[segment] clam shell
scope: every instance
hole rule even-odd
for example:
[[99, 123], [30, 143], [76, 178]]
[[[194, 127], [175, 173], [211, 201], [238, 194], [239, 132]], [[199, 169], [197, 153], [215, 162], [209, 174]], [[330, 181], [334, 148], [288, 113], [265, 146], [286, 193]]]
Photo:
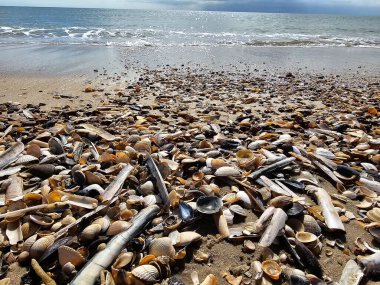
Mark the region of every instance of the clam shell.
[[112, 266], [112, 267], [116, 269], [120, 269], [125, 267], [131, 263], [134, 257], [134, 254], [131, 252], [122, 252], [117, 258]]
[[236, 196], [240, 199], [238, 200], [242, 201], [243, 205], [246, 209], [251, 209], [252, 207], [252, 203], [248, 195], [245, 191], [238, 191], [236, 194]]
[[319, 225], [315, 219], [312, 216], [308, 215], [304, 215], [303, 222], [304, 227], [304, 231], [312, 233], [316, 235], [317, 236], [321, 235], [322, 231]]
[[157, 268], [151, 265], [141, 265], [135, 268], [131, 271], [132, 275], [145, 283], [145, 282], [148, 284], [156, 282], [159, 280], [160, 276], [159, 272]]
[[92, 224], [88, 226], [81, 232], [80, 237], [80, 239], [83, 241], [88, 241], [93, 240], [99, 235], [102, 230], [102, 226], [99, 224]]
[[368, 211], [367, 214], [366, 214], [369, 219], [375, 222], [380, 222], [380, 208], [376, 207], [377, 208], [374, 208]]
[[272, 260], [265, 260], [262, 264], [262, 268], [265, 274], [274, 280], [278, 280], [280, 277], [282, 270], [278, 263], [276, 261]]
[[55, 239], [56, 238], [52, 235], [48, 235], [39, 239], [31, 246], [30, 250], [30, 254], [31, 258], [37, 259], [44, 254], [45, 251], [54, 243]]
[[195, 232], [190, 231], [186, 231], [186, 232], [180, 232], [176, 240], [175, 246], [186, 246], [191, 243], [195, 241], [197, 241], [203, 237], [199, 234]]
[[372, 236], [377, 242], [380, 242], [380, 226], [377, 226], [369, 228], [369, 232]]
[[174, 229], [178, 228], [182, 221], [179, 217], [180, 216], [174, 215], [169, 215], [163, 222], [163, 224], [164, 228], [170, 230], [174, 230]]
[[209, 158], [207, 159], [206, 160], [206, 166], [213, 169], [218, 169], [227, 165], [227, 163], [226, 161], [222, 159]]
[[172, 243], [172, 239], [168, 237], [163, 237], [161, 238], [157, 238], [152, 241], [149, 248], [149, 254], [151, 254], [157, 257], [158, 256], [169, 256], [170, 258], [174, 258], [175, 254], [175, 250], [173, 245]]
[[141, 192], [145, 195], [153, 194], [154, 192], [154, 186], [152, 182], [153, 181], [148, 181], [146, 182], [140, 186], [140, 188]]
[[228, 166], [224, 166], [219, 168], [214, 172], [215, 176], [225, 177], [228, 176], [240, 176], [241, 174], [239, 170], [233, 167]]
[[308, 232], [303, 232], [301, 231], [296, 233], [296, 239], [304, 244], [310, 248], [315, 246], [316, 245], [318, 241], [318, 237], [312, 233]]
[[378, 196], [376, 192], [364, 186], [360, 186], [356, 188], [359, 194], [363, 195], [370, 198], [376, 198]]
[[48, 144], [49, 145], [49, 149], [52, 154], [59, 155], [64, 153], [64, 147], [62, 142], [58, 138], [52, 137], [54, 138], [49, 139]]
[[101, 232], [106, 232], [109, 227], [111, 223], [109, 218], [106, 216], [104, 217], [99, 218], [92, 222], [92, 224], [97, 224], [101, 226]]
[[35, 144], [30, 144], [29, 146], [28, 144], [27, 150], [27, 154], [35, 157], [38, 158], [41, 156], [41, 149], [39, 145]]
[[126, 230], [132, 226], [132, 223], [125, 221], [119, 220], [121, 221], [116, 221], [111, 224], [109, 228], [108, 227], [107, 235], [112, 236], [122, 232]]
[[372, 198], [366, 197], [358, 204], [356, 204], [356, 207], [360, 209], [371, 209], [373, 206], [374, 202]]
[[214, 196], [202, 196], [200, 197], [199, 197], [196, 203], [197, 210], [202, 213], [207, 214], [213, 214], [219, 212], [219, 211], [223, 205], [222, 199], [218, 197]]
[[233, 212], [230, 211], [230, 209], [225, 209], [224, 211], [223, 209], [223, 214], [225, 218], [228, 225], [232, 225], [233, 223], [234, 216]]
[[229, 210], [235, 214], [239, 215], [240, 216], [246, 217], [247, 215], [246, 211], [239, 205], [235, 204], [229, 207]]
[[70, 262], [76, 267], [81, 265], [85, 262], [85, 258], [76, 250], [70, 247], [63, 245], [58, 248], [58, 256], [59, 262], [62, 268], [66, 263]]
[[30, 215], [30, 220], [37, 224], [41, 226], [51, 226], [54, 222], [54, 220], [48, 216], [32, 215]]

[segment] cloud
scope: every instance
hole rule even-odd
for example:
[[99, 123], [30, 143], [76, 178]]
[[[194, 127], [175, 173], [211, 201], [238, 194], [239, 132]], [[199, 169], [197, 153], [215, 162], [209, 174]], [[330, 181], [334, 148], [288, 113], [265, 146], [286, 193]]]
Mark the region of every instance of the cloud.
[[46, 6], [75, 7], [123, 8], [132, 9], [172, 9], [195, 10], [243, 11], [272, 12], [320, 13], [357, 14], [367, 14], [380, 15], [380, 0], [105, 0], [68, 0], [64, 1], [54, 0], [0, 0], [0, 5]]

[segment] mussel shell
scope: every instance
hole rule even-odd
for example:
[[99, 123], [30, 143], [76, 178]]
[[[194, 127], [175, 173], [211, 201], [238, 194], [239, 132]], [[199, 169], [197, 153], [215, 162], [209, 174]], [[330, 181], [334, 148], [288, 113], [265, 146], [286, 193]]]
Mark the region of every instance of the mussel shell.
[[291, 275], [290, 275], [288, 279], [289, 279], [289, 284], [292, 285], [309, 285], [310, 283], [309, 279], [302, 275], [297, 275], [293, 274]]
[[29, 172], [35, 176], [40, 177], [38, 178], [45, 179], [50, 177], [54, 174], [55, 168], [55, 166], [51, 164], [40, 164], [36, 165], [32, 165], [34, 166], [30, 167]]
[[222, 199], [218, 197], [214, 196], [202, 196], [198, 198], [196, 203], [196, 207], [199, 212], [206, 214], [213, 214], [219, 212], [219, 211], [223, 205]]
[[61, 141], [57, 138], [53, 137], [48, 141], [49, 147], [49, 149], [52, 154], [59, 155], [64, 153], [64, 147]]
[[305, 208], [300, 203], [294, 202], [291, 206], [286, 212], [289, 217], [293, 217], [298, 216], [302, 214]]
[[337, 165], [337, 167], [336, 171], [343, 176], [348, 177], [354, 176], [359, 177], [360, 175], [360, 173], [352, 168], [344, 165]]
[[185, 222], [192, 220], [194, 216], [194, 211], [192, 207], [188, 204], [184, 202], [180, 202], [179, 207], [180, 212], [179, 213], [181, 219]]
[[375, 226], [377, 227], [371, 227], [369, 230], [369, 232], [377, 242], [380, 242], [380, 226]]
[[290, 188], [294, 190], [299, 192], [303, 192], [305, 189], [305, 184], [302, 182], [301, 182], [294, 180], [281, 180], [281, 182]]

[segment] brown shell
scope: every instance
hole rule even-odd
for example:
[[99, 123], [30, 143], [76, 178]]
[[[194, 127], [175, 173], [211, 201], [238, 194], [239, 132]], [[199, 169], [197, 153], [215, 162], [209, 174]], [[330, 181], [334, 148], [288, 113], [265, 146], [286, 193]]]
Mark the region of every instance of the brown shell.
[[133, 225], [132, 224], [132, 223], [125, 221], [120, 220], [112, 223], [108, 229], [107, 234], [107, 235], [112, 236], [122, 232], [126, 230]]
[[86, 241], [94, 240], [99, 234], [101, 232], [102, 228], [100, 224], [92, 224], [88, 226], [81, 232], [80, 237], [81, 240]]
[[59, 262], [62, 268], [66, 263], [70, 262], [76, 267], [81, 265], [85, 262], [85, 258], [76, 250], [70, 247], [66, 246], [63, 245], [58, 248], [58, 256]]

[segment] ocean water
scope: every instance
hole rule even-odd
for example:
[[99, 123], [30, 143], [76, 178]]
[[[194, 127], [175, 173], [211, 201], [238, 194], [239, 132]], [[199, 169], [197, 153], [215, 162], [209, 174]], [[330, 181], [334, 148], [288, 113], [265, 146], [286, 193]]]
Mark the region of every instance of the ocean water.
[[380, 17], [363, 17], [319, 15], [285, 14], [186, 11], [184, 11], [91, 9], [57, 8], [4, 7], [0, 6], [0, 44], [35, 44], [76, 45], [143, 46], [172, 46], [270, 46], [315, 46], [380, 47]]

